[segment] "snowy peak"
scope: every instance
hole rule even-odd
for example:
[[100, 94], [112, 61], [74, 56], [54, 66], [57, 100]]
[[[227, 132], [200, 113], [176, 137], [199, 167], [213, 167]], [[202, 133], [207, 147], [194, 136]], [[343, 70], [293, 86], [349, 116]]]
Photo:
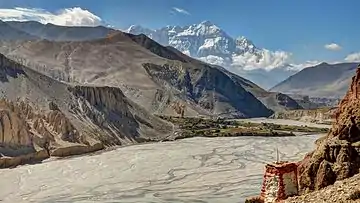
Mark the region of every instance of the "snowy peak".
[[242, 37], [238, 37], [236, 40], [236, 44], [239, 46], [244, 47], [255, 47], [255, 46], [252, 41], [248, 39], [243, 36], [240, 36]]
[[281, 81], [291, 74], [295, 68], [290, 68], [290, 60], [291, 54], [287, 52], [279, 50], [273, 51], [257, 47], [252, 41], [243, 36], [236, 38], [230, 36], [218, 26], [212, 22], [208, 21], [204, 21], [200, 23], [184, 26], [168, 26], [154, 30], [147, 29], [139, 26], [129, 28], [127, 32], [134, 34], [139, 34], [143, 33], [152, 39], [165, 46], [171, 46], [192, 57], [197, 58], [208, 63], [222, 66], [233, 72], [249, 79], [265, 88], [269, 88]]
[[[197, 25], [194, 25], [195, 28], [193, 29], [197, 34], [197, 36], [207, 36], [222, 35], [226, 35], [226, 33], [217, 26], [209, 21], [203, 21], [203, 22]], [[190, 28], [188, 30], [192, 28], [190, 26]]]
[[[232, 39], [229, 35], [216, 25], [209, 21], [204, 21], [200, 23], [182, 27], [178, 26], [167, 26], [163, 28], [155, 30], [151, 30], [140, 26], [132, 26], [126, 31], [133, 34], [144, 34], [163, 45], [174, 47], [186, 54], [196, 58], [199, 58], [207, 62], [212, 63], [214, 58], [221, 58], [221, 61], [226, 61], [231, 62], [232, 55], [242, 54], [248, 51], [252, 53], [256, 53], [256, 48], [251, 41], [243, 37], [238, 39]], [[219, 65], [227, 65], [222, 63], [214, 62]], [[211, 61], [206, 59], [212, 57]]]
[[[204, 21], [200, 23], [182, 27], [178, 26], [167, 26], [160, 29], [152, 30], [138, 26], [132, 26], [126, 31], [133, 34], [144, 34], [163, 45], [172, 46], [186, 54], [203, 60], [207, 62], [225, 66], [230, 65], [232, 61], [232, 57], [238, 55], [242, 55], [248, 52], [249, 53], [254, 54], [260, 51], [252, 42], [244, 37], [240, 37], [236, 39], [229, 36], [226, 32], [210, 21]], [[214, 58], [221, 59], [221, 63], [218, 61], [214, 62]], [[258, 58], [261, 54], [256, 54]], [[211, 60], [207, 59], [211, 58]], [[227, 63], [223, 62], [227, 61]]]
[[248, 39], [243, 36], [236, 38], [236, 47], [238, 51], [239, 52], [244, 53], [248, 52], [249, 53], [253, 53], [253, 54], [258, 52], [259, 50], [253, 43], [252, 41]]
[[[129, 32], [133, 34], [140, 34], [142, 33], [161, 44], [167, 46], [171, 46], [188, 55], [194, 58], [197, 58], [208, 63], [222, 66], [233, 72], [244, 76], [248, 74], [248, 72], [259, 70], [263, 71], [265, 76], [270, 70], [277, 69], [283, 69], [289, 66], [289, 53], [282, 51], [275, 51], [275, 52], [265, 49], [259, 48], [250, 40], [243, 36], [236, 38], [231, 37], [222, 29], [210, 21], [204, 21], [200, 23], [186, 26], [167, 26], [156, 30], [152, 30], [140, 27], [133, 27], [129, 28]], [[258, 77], [259, 74], [253, 74], [247, 78], [255, 82], [261, 84], [265, 81], [263, 77]], [[267, 88], [280, 81], [277, 80], [268, 84], [262, 86]], [[287, 76], [289, 71], [285, 71]], [[271, 79], [266, 78], [266, 81]]]

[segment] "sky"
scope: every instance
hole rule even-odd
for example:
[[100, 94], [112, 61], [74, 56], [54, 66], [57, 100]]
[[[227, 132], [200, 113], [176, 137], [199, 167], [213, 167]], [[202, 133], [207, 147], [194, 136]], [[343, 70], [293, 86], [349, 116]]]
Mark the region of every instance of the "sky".
[[314, 61], [339, 62], [360, 60], [360, 28], [358, 27], [360, 18], [360, 1], [356, 0], [232, 0], [106, 0], [100, 1], [88, 0], [0, 0], [0, 19], [14, 19], [14, 15], [21, 20], [33, 15], [40, 15], [43, 21], [49, 21], [55, 24], [95, 25], [105, 23], [120, 29], [125, 29], [134, 24], [154, 29], [163, 27], [167, 25], [182, 25], [197, 24], [208, 19], [233, 37], [244, 36], [253, 41], [256, 46], [274, 51], [283, 51], [289, 54], [295, 63], [304, 63]]

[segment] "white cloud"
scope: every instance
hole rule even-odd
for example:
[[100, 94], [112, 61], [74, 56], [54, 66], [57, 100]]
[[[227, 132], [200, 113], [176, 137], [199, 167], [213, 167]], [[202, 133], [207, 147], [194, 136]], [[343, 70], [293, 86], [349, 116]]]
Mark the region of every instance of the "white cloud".
[[330, 43], [332, 44], [327, 44], [323, 47], [326, 49], [333, 51], [338, 51], [342, 49], [343, 48], [339, 45], [335, 43]]
[[354, 53], [347, 55], [345, 59], [343, 59], [347, 62], [360, 62], [360, 52], [356, 53]]
[[257, 55], [247, 52], [246, 51], [243, 55], [239, 55], [233, 56], [233, 62], [232, 66], [237, 66], [241, 67], [245, 70], [263, 69], [268, 70], [272, 70], [270, 69], [285, 67], [289, 65], [290, 59], [292, 54], [287, 52], [281, 51], [275, 51], [273, 52], [269, 50], [263, 48], [262, 52], [258, 53], [261, 55]]
[[184, 9], [176, 7], [173, 7], [172, 10], [182, 14], [189, 15], [191, 15], [189, 12]]
[[210, 64], [222, 66], [226, 66], [228, 64], [225, 61], [225, 59], [221, 57], [212, 55], [211, 55], [204, 57], [200, 57], [199, 59]]
[[89, 11], [79, 7], [69, 8], [64, 9], [54, 13], [49, 12], [43, 9], [31, 8], [24, 8], [16, 7], [12, 9], [0, 9], [0, 19], [4, 21], [37, 21], [44, 24], [51, 23], [56, 25], [69, 26], [95, 26], [102, 25], [103, 23], [102, 19]]
[[245, 71], [264, 70], [268, 72], [277, 69], [282, 69], [285, 71], [299, 71], [305, 68], [315, 66], [323, 62], [321, 61], [306, 61], [303, 63], [292, 63], [292, 53], [281, 51], [271, 51], [263, 48], [263, 52], [258, 54], [258, 55], [246, 52], [244, 55], [233, 55], [232, 59], [219, 57], [220, 56], [215, 56], [211, 55], [204, 57], [199, 58], [199, 59], [208, 63], [221, 66], [230, 68], [235, 71]]

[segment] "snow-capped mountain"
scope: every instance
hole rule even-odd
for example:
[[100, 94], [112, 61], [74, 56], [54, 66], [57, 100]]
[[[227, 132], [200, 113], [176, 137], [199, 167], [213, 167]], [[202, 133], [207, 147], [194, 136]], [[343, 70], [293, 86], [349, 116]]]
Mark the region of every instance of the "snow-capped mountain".
[[207, 61], [208, 56], [210, 60], [219, 56], [220, 64], [223, 65], [227, 62], [231, 62], [233, 55], [240, 55], [246, 53], [250, 53], [261, 57], [261, 50], [256, 47], [251, 41], [242, 36], [236, 39], [234, 39], [214, 24], [209, 21], [205, 21], [198, 24], [183, 27], [177, 26], [167, 26], [163, 28], [155, 30], [144, 28], [138, 25], [133, 25], [126, 31], [133, 34], [144, 34], [163, 45], [168, 45], [172, 46], [186, 54], [198, 58], [202, 58]]
[[[138, 25], [133, 25], [125, 31], [132, 34], [144, 34], [161, 44], [167, 46], [172, 46], [184, 53], [192, 57], [197, 58], [206, 62], [222, 66], [240, 75], [249, 79], [265, 88], [269, 88], [281, 81], [295, 72], [284, 68], [289, 66], [288, 62], [289, 54], [282, 51], [277, 51], [273, 52], [266, 49], [256, 47], [252, 41], [243, 36], [237, 38], [233, 38], [217, 26], [209, 21], [205, 21], [200, 23], [182, 27], [178, 26], [168, 26], [154, 30], [148, 29]], [[283, 72], [284, 77], [276, 78], [271, 77], [272, 70], [281, 67]], [[268, 80], [264, 80], [264, 74], [269, 75]], [[278, 70], [276, 71], [278, 75]]]

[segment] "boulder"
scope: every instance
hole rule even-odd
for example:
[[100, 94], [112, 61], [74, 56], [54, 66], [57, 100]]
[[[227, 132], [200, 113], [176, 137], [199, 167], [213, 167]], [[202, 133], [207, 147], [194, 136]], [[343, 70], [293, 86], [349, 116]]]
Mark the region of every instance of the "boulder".
[[325, 160], [323, 160], [319, 166], [319, 167], [316, 174], [315, 185], [315, 189], [319, 189], [325, 187], [334, 183], [336, 179], [335, 180], [336, 176], [334, 172], [333, 172], [331, 163]]

